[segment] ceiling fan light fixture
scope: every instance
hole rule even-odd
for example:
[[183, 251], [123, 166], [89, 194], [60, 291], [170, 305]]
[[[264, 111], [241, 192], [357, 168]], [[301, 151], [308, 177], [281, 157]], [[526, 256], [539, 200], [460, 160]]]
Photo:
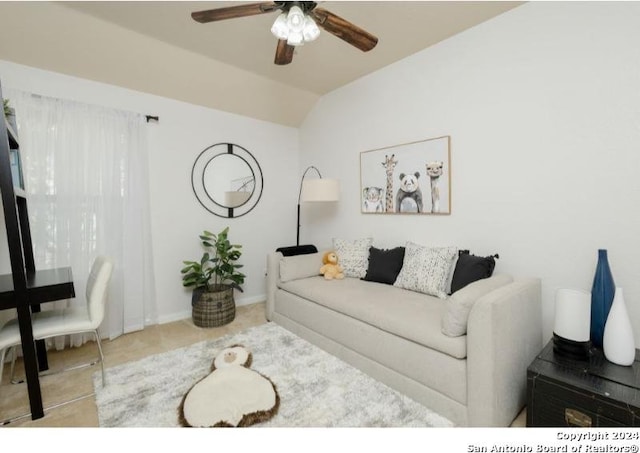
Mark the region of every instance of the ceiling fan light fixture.
[[281, 13], [277, 18], [272, 26], [271, 31], [276, 38], [284, 40], [288, 39], [289, 35], [289, 28], [287, 18], [287, 13]]
[[290, 31], [288, 36], [287, 43], [288, 45], [293, 46], [301, 46], [303, 45], [305, 40], [302, 32], [298, 32]]
[[320, 31], [316, 23], [310, 16], [306, 15], [300, 7], [295, 5], [290, 7], [288, 11], [281, 13], [274, 22], [271, 29], [272, 34], [280, 40], [286, 40], [289, 46], [302, 46], [306, 42], [314, 41], [319, 36]]
[[290, 7], [287, 17], [287, 20], [290, 32], [294, 32], [301, 33], [305, 25], [305, 15], [300, 7], [294, 5]]
[[294, 51], [294, 46], [299, 46], [317, 39], [320, 33], [320, 28], [349, 44], [364, 52], [372, 50], [378, 44], [378, 38], [365, 30], [327, 10], [317, 7], [318, 1], [264, 1], [256, 3], [243, 2], [237, 5], [192, 12], [190, 17], [198, 23], [206, 23], [251, 16], [261, 15], [278, 11], [278, 15], [271, 28], [272, 34], [278, 39], [274, 63], [278, 65], [286, 65], [292, 62]]
[[308, 16], [305, 17], [305, 22], [303, 30], [303, 36], [305, 42], [309, 42], [313, 41], [319, 37], [320, 33], [320, 29], [312, 18]]

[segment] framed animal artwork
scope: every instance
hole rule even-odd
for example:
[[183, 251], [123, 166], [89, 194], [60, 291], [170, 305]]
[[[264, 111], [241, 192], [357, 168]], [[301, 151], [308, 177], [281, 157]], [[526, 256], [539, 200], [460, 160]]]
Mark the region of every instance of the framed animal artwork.
[[450, 135], [368, 151], [360, 152], [361, 202], [361, 212], [367, 214], [423, 214], [446, 215], [451, 214], [451, 176]]

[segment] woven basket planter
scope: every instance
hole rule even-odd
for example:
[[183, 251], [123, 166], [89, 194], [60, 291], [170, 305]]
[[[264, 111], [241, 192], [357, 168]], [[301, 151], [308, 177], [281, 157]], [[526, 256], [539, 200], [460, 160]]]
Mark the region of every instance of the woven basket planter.
[[194, 291], [192, 299], [192, 317], [195, 325], [201, 327], [218, 327], [229, 323], [235, 319], [235, 303], [233, 295], [233, 288], [225, 286], [223, 290], [206, 292], [202, 291]]

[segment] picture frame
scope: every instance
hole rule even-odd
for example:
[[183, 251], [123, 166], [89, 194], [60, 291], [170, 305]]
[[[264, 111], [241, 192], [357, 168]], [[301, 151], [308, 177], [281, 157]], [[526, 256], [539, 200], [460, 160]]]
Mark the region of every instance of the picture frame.
[[451, 168], [450, 135], [360, 152], [360, 204], [362, 214], [416, 214], [451, 215]]

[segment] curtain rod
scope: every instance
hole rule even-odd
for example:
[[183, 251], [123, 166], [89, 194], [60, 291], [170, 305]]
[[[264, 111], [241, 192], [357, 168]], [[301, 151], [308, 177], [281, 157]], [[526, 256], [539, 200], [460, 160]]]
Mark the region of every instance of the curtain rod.
[[[63, 98], [58, 98], [49, 96], [45, 96], [37, 93], [28, 92], [31, 96], [31, 97], [40, 99], [45, 98], [56, 100], [60, 100]], [[146, 121], [148, 123], [151, 121], [158, 123], [159, 121], [159, 116], [147, 115], [145, 115]], [[77, 102], [82, 103], [82, 101], [71, 101], [73, 102]], [[20, 90], [15, 90], [18, 91], [22, 91]], [[89, 105], [93, 105], [95, 104], [91, 104]]]

